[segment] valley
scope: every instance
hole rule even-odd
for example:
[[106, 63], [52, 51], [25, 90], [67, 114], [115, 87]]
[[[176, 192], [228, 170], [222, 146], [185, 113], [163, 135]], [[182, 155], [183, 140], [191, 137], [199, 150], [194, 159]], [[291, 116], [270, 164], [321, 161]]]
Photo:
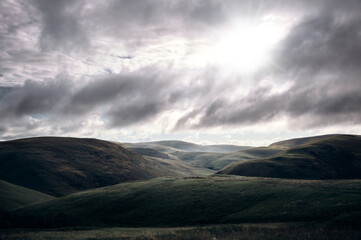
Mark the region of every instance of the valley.
[[361, 212], [361, 135], [326, 135], [300, 139], [292, 139], [261, 147], [226, 145], [200, 145], [179, 141], [167, 141], [143, 143], [120, 143], [94, 139], [54, 137], [31, 138], [0, 142], [0, 219], [2, 228], [0, 234], [5, 239], [55, 239], [58, 235], [62, 239], [85, 239], [95, 233], [98, 239], [182, 239], [186, 237], [192, 239], [207, 239], [215, 237], [219, 239], [232, 239], [238, 236], [259, 237], [269, 235], [271, 239], [288, 239], [281, 233], [298, 233], [292, 239], [307, 233], [315, 237], [307, 239], [339, 239], [342, 234], [350, 239], [360, 237]]

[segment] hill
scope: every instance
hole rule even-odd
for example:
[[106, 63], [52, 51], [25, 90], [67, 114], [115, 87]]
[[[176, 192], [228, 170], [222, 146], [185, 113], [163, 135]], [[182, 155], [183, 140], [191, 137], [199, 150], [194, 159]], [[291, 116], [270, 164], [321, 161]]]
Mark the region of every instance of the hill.
[[192, 152], [207, 152], [222, 153], [226, 153], [233, 152], [248, 148], [250, 148], [246, 146], [228, 145], [200, 145], [188, 142], [182, 141], [172, 140], [167, 141], [155, 141], [151, 142], [131, 143], [126, 143], [127, 146], [134, 147], [150, 148], [165, 153], [170, 153], [179, 151]]
[[11, 213], [17, 215], [48, 219], [63, 213], [63, 220], [69, 225], [98, 226], [180, 226], [206, 224], [214, 224], [252, 222], [284, 222], [321, 221], [341, 218], [351, 220], [358, 219], [361, 215], [361, 180], [318, 181], [252, 178], [233, 176], [220, 176], [189, 178], [159, 178], [146, 181], [139, 181], [123, 183], [116, 185], [77, 193], [46, 202], [18, 209]]
[[160, 158], [165, 159], [171, 159], [174, 158], [170, 155], [166, 153], [161, 152], [151, 148], [135, 147], [126, 147], [126, 148], [139, 154], [144, 156]]
[[270, 156], [281, 151], [281, 149], [277, 148], [260, 147], [254, 148], [249, 148], [241, 150], [236, 152], [228, 153], [199, 152], [185, 152], [181, 151], [170, 153], [174, 156], [181, 160], [189, 163], [195, 166], [202, 167], [214, 170], [219, 170], [223, 168], [229, 164], [235, 162], [261, 158]]
[[309, 137], [298, 138], [290, 139], [285, 140], [273, 143], [270, 145], [269, 146], [269, 147], [274, 148], [283, 148], [287, 149], [289, 148], [296, 147], [296, 146], [312, 142], [312, 141], [319, 140], [335, 136], [346, 136], [344, 135], [331, 134], [327, 135], [324, 135]]
[[251, 176], [298, 179], [361, 179], [361, 136], [345, 135], [337, 135], [322, 138], [305, 144], [294, 147], [268, 158], [239, 162], [231, 164], [219, 171], [218, 174], [231, 174], [245, 176]]
[[0, 180], [0, 211], [7, 211], [11, 210], [31, 204], [42, 202], [54, 199], [52, 196], [26, 188], [19, 186]]
[[96, 139], [69, 138], [55, 137], [40, 137], [0, 142], [0, 179], [11, 183], [56, 196], [66, 195], [72, 193], [88, 189], [111, 185], [126, 181], [133, 180], [150, 179], [155, 177], [168, 176], [176, 176], [193, 175], [178, 168], [174, 169], [173, 165], [160, 161], [142, 156], [132, 151], [126, 149], [117, 144]]

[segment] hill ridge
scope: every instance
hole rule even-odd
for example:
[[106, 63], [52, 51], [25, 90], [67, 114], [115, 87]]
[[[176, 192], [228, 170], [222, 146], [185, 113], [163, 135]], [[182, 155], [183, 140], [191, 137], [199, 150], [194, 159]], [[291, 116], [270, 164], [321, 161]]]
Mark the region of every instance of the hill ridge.
[[142, 156], [132, 151], [125, 149], [118, 144], [97, 139], [91, 138], [51, 137], [37, 137], [0, 142], [0, 179], [22, 186], [52, 195], [59, 196], [68, 194], [87, 189], [111, 185], [130, 180], [138, 180], [164, 176], [182, 176], [177, 169], [172, 169], [172, 165]]
[[216, 173], [220, 174], [232, 174], [246, 176], [271, 177], [305, 179], [361, 179], [361, 136], [357, 135], [337, 135], [324, 138], [293, 147], [282, 152], [267, 158], [230, 164]]

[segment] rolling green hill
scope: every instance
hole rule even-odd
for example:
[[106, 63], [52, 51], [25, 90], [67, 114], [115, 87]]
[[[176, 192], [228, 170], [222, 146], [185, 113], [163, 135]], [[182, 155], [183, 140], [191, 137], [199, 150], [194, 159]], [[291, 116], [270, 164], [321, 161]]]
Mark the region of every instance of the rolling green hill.
[[117, 144], [105, 141], [93, 139], [50, 137], [40, 137], [0, 142], [0, 179], [11, 183], [56, 196], [64, 195], [88, 189], [116, 184], [122, 182], [132, 180], [149, 179], [162, 176], [177, 176], [192, 175], [192, 173], [182, 172], [185, 168], [173, 168], [176, 166], [164, 162], [144, 157], [132, 151], [126, 149]]
[[230, 145], [199, 145], [187, 142], [179, 141], [158, 141], [156, 142], [134, 143], [127, 143], [122, 145], [128, 149], [132, 150], [144, 156], [166, 159], [180, 160], [188, 163], [196, 167], [214, 170], [219, 170], [231, 163], [243, 160], [256, 159], [262, 157], [269, 156], [282, 150], [279, 148], [259, 147], [257, 148], [240, 146]]
[[182, 141], [171, 140], [167, 141], [156, 141], [152, 142], [130, 143], [125, 144], [132, 147], [151, 148], [164, 153], [170, 153], [179, 151], [190, 152], [203, 152], [226, 153], [235, 152], [246, 148], [250, 148], [246, 146], [228, 145], [200, 145], [188, 142]]
[[160, 158], [165, 159], [171, 159], [174, 158], [170, 155], [166, 153], [161, 152], [151, 148], [135, 147], [125, 147], [128, 149], [144, 156]]
[[102, 226], [177, 226], [250, 222], [284, 222], [321, 221], [333, 219], [356, 220], [361, 216], [361, 180], [318, 181], [275, 179], [268, 179], [218, 175], [210, 177], [182, 178], [159, 178], [146, 181], [139, 181], [123, 183], [116, 185], [77, 193], [46, 202], [18, 209], [12, 212], [15, 215], [39, 217], [49, 219], [63, 213], [63, 219], [67, 219], [67, 225]]
[[324, 135], [308, 137], [299, 138], [289, 139], [273, 143], [270, 145], [269, 146], [269, 147], [284, 148], [286, 149], [300, 145], [312, 142], [312, 141], [319, 140], [335, 136], [341, 136], [343, 135], [331, 134], [329, 135]]
[[282, 150], [278, 148], [259, 147], [255, 148], [249, 148], [241, 150], [236, 152], [230, 153], [223, 153], [201, 152], [185, 152], [181, 151], [170, 153], [174, 156], [183, 161], [185, 161], [195, 166], [202, 167], [214, 170], [219, 170], [231, 163], [236, 162], [265, 157], [270, 156], [281, 151]]
[[226, 155], [227, 154], [221, 153], [201, 152], [188, 152], [180, 151], [171, 153], [171, 154], [176, 157], [180, 160], [191, 164], [195, 166], [202, 167], [210, 169], [218, 170], [213, 164], [213, 162], [217, 159], [222, 157]]
[[296, 146], [271, 157], [249, 161], [244, 161], [231, 164], [219, 171], [220, 174], [231, 174], [245, 176], [253, 176], [298, 179], [361, 179], [361, 136], [345, 135], [337, 135], [309, 141], [305, 144]]
[[31, 204], [42, 202], [54, 199], [52, 196], [26, 188], [19, 186], [0, 180], [0, 211], [7, 211]]

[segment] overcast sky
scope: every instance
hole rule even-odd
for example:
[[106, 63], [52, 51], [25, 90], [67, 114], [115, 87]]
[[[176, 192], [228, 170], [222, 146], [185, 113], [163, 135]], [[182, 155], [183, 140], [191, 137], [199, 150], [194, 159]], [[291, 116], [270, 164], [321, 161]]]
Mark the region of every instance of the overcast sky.
[[330, 133], [361, 133], [361, 0], [270, 0], [266, 1], [210, 0], [113, 0], [109, 1], [77, 0], [0, 0], [0, 139], [4, 140], [24, 137], [50, 135], [63, 136], [90, 137], [127, 142], [174, 139], [203, 143], [229, 143], [247, 145], [264, 145], [280, 139]]

